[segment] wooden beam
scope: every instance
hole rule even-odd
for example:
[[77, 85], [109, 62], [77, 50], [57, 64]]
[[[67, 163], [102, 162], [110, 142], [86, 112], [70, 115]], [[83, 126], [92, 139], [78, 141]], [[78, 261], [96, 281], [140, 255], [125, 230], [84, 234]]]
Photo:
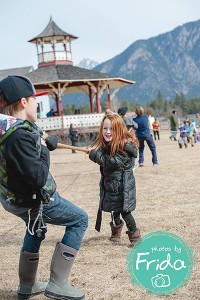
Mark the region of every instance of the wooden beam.
[[108, 108], [111, 109], [111, 103], [110, 90], [109, 86], [108, 84], [106, 90], [107, 94], [107, 98]]
[[94, 113], [94, 106], [92, 94], [92, 90], [90, 86], [88, 87], [89, 89], [89, 95], [90, 107], [91, 113]]
[[100, 96], [99, 98], [99, 82], [97, 82], [96, 85], [96, 105], [97, 113], [101, 113]]
[[61, 86], [59, 82], [58, 85], [58, 95], [57, 93], [58, 97], [58, 114], [59, 116], [63, 116], [63, 108], [62, 101]]

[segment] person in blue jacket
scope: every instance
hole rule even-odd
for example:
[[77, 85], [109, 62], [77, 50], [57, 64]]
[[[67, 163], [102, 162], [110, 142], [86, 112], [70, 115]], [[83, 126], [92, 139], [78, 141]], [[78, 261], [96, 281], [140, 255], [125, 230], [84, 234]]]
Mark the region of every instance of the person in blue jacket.
[[149, 124], [149, 119], [147, 115], [145, 114], [144, 113], [144, 108], [141, 106], [137, 106], [135, 110], [136, 115], [137, 115], [135, 119], [133, 120], [138, 124], [138, 128], [136, 130], [135, 134], [139, 141], [139, 165], [141, 168], [144, 164], [144, 152], [145, 142], [146, 142], [152, 154], [152, 160], [153, 166], [158, 166], [158, 162], [156, 150], [156, 146], [153, 139], [150, 129]]

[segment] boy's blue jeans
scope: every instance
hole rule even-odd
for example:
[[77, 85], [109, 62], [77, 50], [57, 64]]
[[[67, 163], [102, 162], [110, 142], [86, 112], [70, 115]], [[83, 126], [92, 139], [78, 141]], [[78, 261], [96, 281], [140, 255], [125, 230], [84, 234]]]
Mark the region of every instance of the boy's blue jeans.
[[144, 144], [145, 140], [150, 149], [152, 154], [152, 163], [154, 164], [158, 164], [156, 149], [156, 146], [153, 139], [152, 135], [147, 136], [149, 137], [142, 138], [138, 138], [139, 142], [139, 164], [144, 162], [144, 156], [143, 154], [145, 145]]
[[[77, 250], [79, 250], [86, 230], [88, 226], [88, 216], [86, 212], [72, 203], [65, 199], [60, 196], [58, 192], [55, 192], [54, 197], [54, 201], [52, 201], [48, 204], [43, 204], [43, 218], [46, 224], [51, 224], [65, 227], [65, 232], [63, 237], [61, 243]], [[31, 235], [27, 228], [26, 233], [24, 238], [23, 250], [29, 252], [34, 253], [38, 253], [41, 243], [45, 238], [45, 233], [47, 232], [47, 228], [43, 228], [40, 237], [38, 237], [36, 231], [38, 227], [38, 221], [35, 226], [33, 231], [35, 235]], [[31, 219], [30, 223], [29, 228], [32, 232], [32, 227], [37, 216], [39, 207], [32, 209], [30, 213]], [[18, 215], [21, 218], [28, 224], [28, 212]], [[56, 233], [56, 227], [55, 230]]]

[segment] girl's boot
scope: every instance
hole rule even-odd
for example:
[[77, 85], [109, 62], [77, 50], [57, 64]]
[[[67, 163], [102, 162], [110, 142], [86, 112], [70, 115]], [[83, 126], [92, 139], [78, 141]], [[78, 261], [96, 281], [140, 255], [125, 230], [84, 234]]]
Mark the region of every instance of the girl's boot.
[[51, 298], [55, 299], [76, 300], [81, 300], [85, 298], [84, 292], [80, 289], [74, 287], [68, 282], [68, 278], [70, 274], [72, 266], [74, 262], [76, 255], [78, 251], [59, 242], [58, 242], [55, 248], [51, 264], [50, 271], [50, 279], [45, 291], [45, 296]]
[[19, 266], [19, 284], [17, 294], [18, 299], [29, 299], [29, 298], [44, 292], [47, 285], [47, 283], [45, 282], [40, 282], [36, 280], [36, 276], [39, 260], [39, 254], [37, 253], [32, 253], [24, 251], [21, 251], [20, 255]]
[[124, 223], [121, 219], [121, 223], [118, 225], [114, 225], [113, 222], [110, 222], [111, 230], [112, 234], [111, 235], [110, 240], [114, 242], [119, 242], [121, 237], [122, 228], [124, 224]]
[[134, 246], [135, 243], [139, 240], [141, 236], [140, 231], [141, 230], [137, 229], [134, 231], [126, 231], [126, 232], [128, 235], [130, 242], [131, 242], [130, 247]]

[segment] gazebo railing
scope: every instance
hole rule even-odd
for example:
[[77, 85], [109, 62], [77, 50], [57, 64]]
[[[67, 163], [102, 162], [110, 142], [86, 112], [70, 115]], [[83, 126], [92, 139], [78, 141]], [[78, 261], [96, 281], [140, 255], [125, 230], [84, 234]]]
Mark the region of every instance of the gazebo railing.
[[38, 62], [40, 63], [44, 62], [57, 61], [62, 61], [67, 60], [72, 61], [72, 55], [70, 51], [54, 51], [56, 52], [48, 51], [50, 52], [46, 52], [38, 54]]
[[101, 121], [103, 117], [106, 114], [102, 113], [99, 113], [101, 114], [94, 113], [96, 114], [90, 114], [70, 115], [66, 115], [62, 117], [58, 116], [46, 118], [42, 118], [38, 119], [36, 123], [41, 129], [42, 130], [51, 130], [64, 129], [68, 129], [71, 123], [73, 123], [75, 127], [80, 128], [87, 128], [96, 127], [100, 126]]

